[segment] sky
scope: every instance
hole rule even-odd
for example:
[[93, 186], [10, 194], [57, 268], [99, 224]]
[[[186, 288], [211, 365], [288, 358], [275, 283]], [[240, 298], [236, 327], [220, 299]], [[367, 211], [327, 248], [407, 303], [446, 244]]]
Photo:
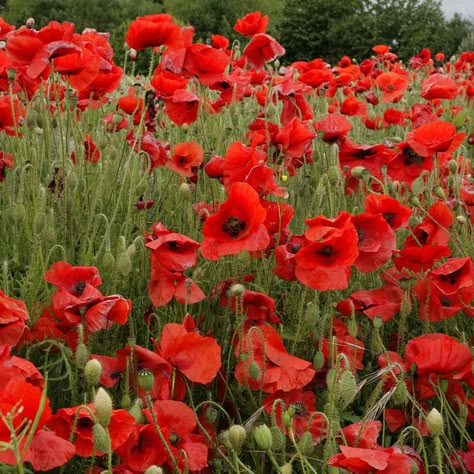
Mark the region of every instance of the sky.
[[450, 18], [455, 12], [459, 12], [464, 16], [469, 18], [474, 19], [474, 0], [442, 0], [442, 4], [444, 12], [447, 18]]

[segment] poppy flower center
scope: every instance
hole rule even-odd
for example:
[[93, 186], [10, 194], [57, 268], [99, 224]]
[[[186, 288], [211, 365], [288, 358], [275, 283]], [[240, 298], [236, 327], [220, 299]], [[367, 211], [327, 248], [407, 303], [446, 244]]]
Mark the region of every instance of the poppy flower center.
[[85, 430], [92, 429], [92, 428], [94, 424], [93, 420], [87, 417], [80, 417], [77, 423], [78, 424], [78, 428], [81, 428]]
[[322, 247], [318, 254], [327, 257], [329, 257], [333, 255], [334, 251], [332, 247], [328, 245]]
[[452, 302], [446, 297], [441, 297], [439, 301], [443, 307], [450, 307], [452, 306]]
[[237, 237], [240, 233], [240, 232], [246, 228], [246, 223], [240, 220], [238, 217], [234, 216], [229, 216], [225, 222], [222, 227], [222, 230], [227, 233], [232, 237]]
[[290, 405], [295, 409], [295, 416], [299, 418], [304, 418], [308, 416], [308, 411], [304, 403], [299, 401], [300, 402], [295, 402]]
[[78, 296], [82, 295], [86, 286], [86, 282], [84, 281], [78, 281], [74, 283], [73, 289], [74, 293]]
[[447, 282], [452, 285], [454, 285], [458, 283], [458, 280], [461, 274], [461, 269], [458, 270], [448, 275], [440, 275], [440, 279], [445, 282]]
[[419, 165], [423, 164], [424, 158], [419, 155], [414, 151], [410, 148], [406, 148], [404, 151], [404, 157], [405, 155], [404, 164], [408, 166], [416, 164]]
[[358, 150], [352, 155], [356, 158], [361, 159], [365, 159], [366, 157], [375, 155], [377, 153], [373, 150], [371, 149], [363, 150], [365, 149], [361, 149], [359, 150]]
[[172, 432], [170, 435], [170, 443], [172, 446], [176, 446], [179, 442], [180, 439], [178, 435]]
[[396, 215], [395, 213], [383, 213], [382, 215], [383, 217], [390, 226], [393, 226], [395, 221]]

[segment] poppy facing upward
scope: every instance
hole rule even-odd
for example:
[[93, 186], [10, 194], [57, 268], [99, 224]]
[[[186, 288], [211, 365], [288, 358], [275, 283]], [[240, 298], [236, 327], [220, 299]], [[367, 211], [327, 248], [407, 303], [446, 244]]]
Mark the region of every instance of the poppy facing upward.
[[248, 183], [234, 183], [231, 188], [228, 199], [222, 204], [218, 212], [207, 218], [203, 230], [204, 240], [201, 245], [201, 255], [211, 260], [217, 260], [224, 255], [234, 255], [244, 250], [253, 251], [263, 250], [268, 246], [270, 239], [265, 225], [266, 211], [261, 204], [258, 194]]

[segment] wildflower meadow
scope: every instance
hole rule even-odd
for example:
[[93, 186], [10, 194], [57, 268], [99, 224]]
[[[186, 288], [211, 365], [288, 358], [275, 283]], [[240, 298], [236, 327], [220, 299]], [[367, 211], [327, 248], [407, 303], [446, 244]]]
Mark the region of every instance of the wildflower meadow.
[[322, 58], [288, 63], [284, 45], [267, 33], [268, 16], [254, 11], [237, 20], [233, 28], [245, 39], [231, 43], [227, 37], [214, 34], [207, 44], [195, 41], [193, 27], [176, 22], [169, 14], [153, 14], [130, 20], [125, 38], [126, 62], [116, 65], [108, 34], [53, 21], [37, 30], [32, 19], [18, 29], [0, 18], [0, 287], [0, 472], [24, 474], [37, 472], [101, 474], [217, 473], [386, 474], [474, 473], [474, 51], [466, 51], [450, 58], [425, 48], [405, 63], [385, 44], [374, 45], [371, 58], [343, 57], [332, 65]]

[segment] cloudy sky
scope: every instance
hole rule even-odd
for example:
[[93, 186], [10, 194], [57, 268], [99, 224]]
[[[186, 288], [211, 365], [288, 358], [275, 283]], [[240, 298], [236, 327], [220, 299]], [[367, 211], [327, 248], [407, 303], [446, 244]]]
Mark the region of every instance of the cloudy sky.
[[443, 9], [447, 17], [449, 18], [456, 12], [460, 13], [464, 16], [474, 19], [474, 0], [442, 0]]

